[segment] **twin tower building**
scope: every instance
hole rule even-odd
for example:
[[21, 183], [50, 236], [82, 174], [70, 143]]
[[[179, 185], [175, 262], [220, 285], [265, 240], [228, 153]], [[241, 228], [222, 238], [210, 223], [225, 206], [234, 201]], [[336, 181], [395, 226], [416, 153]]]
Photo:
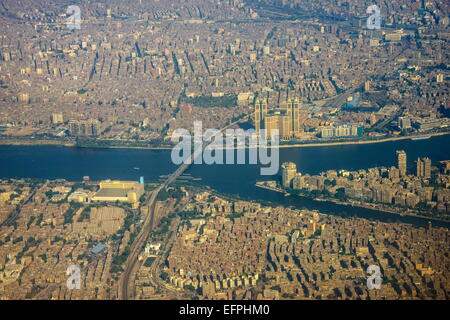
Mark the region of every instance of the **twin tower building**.
[[256, 134], [259, 135], [261, 129], [265, 129], [267, 136], [271, 136], [275, 134], [274, 130], [278, 130], [279, 137], [282, 139], [287, 139], [299, 136], [301, 132], [300, 125], [300, 106], [299, 101], [296, 97], [295, 99], [291, 99], [281, 102], [279, 108], [268, 110], [268, 104], [266, 99], [258, 99], [255, 103], [255, 126]]

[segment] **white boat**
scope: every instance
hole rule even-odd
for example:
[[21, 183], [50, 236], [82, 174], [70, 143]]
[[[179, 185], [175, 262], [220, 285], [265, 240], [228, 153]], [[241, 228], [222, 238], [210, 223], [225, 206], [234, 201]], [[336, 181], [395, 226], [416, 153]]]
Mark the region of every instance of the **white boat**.
[[410, 139], [414, 141], [419, 140], [425, 140], [431, 138], [431, 136], [426, 136], [424, 137], [418, 137], [412, 138]]

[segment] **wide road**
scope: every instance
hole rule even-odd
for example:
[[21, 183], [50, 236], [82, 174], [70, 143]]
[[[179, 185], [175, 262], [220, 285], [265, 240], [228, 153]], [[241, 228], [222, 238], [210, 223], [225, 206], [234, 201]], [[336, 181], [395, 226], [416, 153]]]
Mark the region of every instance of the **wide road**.
[[155, 205], [156, 207], [156, 198], [163, 185], [152, 191], [150, 198], [148, 202], [149, 207], [149, 211], [145, 219], [142, 227], [138, 235], [133, 243], [128, 257], [126, 262], [125, 269], [119, 281], [118, 289], [119, 299], [127, 300], [129, 297], [129, 293], [130, 277], [132, 272], [135, 267], [138, 260], [138, 256], [146, 240], [148, 235], [153, 228]]

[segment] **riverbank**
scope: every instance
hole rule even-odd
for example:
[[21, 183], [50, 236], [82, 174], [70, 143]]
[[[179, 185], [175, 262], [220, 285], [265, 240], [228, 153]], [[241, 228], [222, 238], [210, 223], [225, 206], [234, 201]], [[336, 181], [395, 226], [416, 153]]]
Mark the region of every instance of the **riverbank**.
[[[111, 149], [125, 149], [148, 150], [172, 150], [174, 147], [164, 146], [154, 146], [150, 147], [136, 146], [116, 146], [112, 145], [104, 146], [98, 146], [86, 145], [88, 146], [79, 145], [75, 142], [52, 140], [26, 139], [23, 140], [10, 138], [0, 139], [0, 145], [15, 145], [22, 146], [45, 145], [57, 145], [67, 147], [94, 148], [102, 149], [106, 148]], [[383, 138], [371, 140], [357, 140], [347, 141], [327, 142], [323, 142], [288, 144], [282, 144], [275, 147], [282, 148], [292, 148], [315, 147], [333, 146], [352, 145], [359, 145], [379, 143], [390, 142], [396, 141], [439, 136], [450, 135], [450, 131], [442, 132], [424, 134], [407, 136]], [[228, 149], [227, 147], [222, 149]]]
[[49, 140], [27, 139], [23, 139], [25, 140], [17, 139], [0, 139], [0, 145], [24, 146], [36, 146], [34, 145], [45, 146], [47, 145], [54, 146], [75, 147], [77, 143], [73, 142], [63, 141], [53, 140]]
[[[312, 200], [317, 201], [327, 201], [335, 203], [340, 205], [356, 207], [374, 210], [395, 215], [402, 216], [408, 216], [418, 218], [426, 219], [434, 221], [438, 221], [448, 223], [449, 221], [441, 218], [425, 216], [417, 214], [405, 212], [406, 211], [398, 212], [391, 208], [387, 208], [379, 204], [374, 204], [364, 203], [352, 200], [351, 202], [347, 202], [341, 201], [337, 199], [326, 197], [328, 198], [311, 198]], [[298, 195], [288, 193], [284, 190], [280, 188], [276, 187], [267, 186], [257, 182], [255, 185], [257, 187], [272, 191], [291, 195], [296, 196], [305, 197], [300, 194]]]
[[[146, 181], [158, 181], [160, 176], [173, 173], [178, 167], [171, 160], [171, 153], [166, 151], [96, 148], [65, 148], [58, 146], [0, 146], [0, 157], [2, 161], [0, 168], [0, 177], [7, 179], [31, 178], [36, 179], [66, 179], [67, 181], [80, 182], [84, 176], [89, 176], [91, 180], [98, 181], [107, 179], [139, 181], [140, 177], [144, 177]], [[337, 204], [330, 201], [315, 201], [309, 198], [286, 196], [281, 193], [254, 187], [255, 181], [261, 180], [260, 166], [251, 164], [235, 165], [212, 165], [203, 164], [191, 166], [187, 172], [193, 177], [202, 178], [201, 185], [208, 186], [222, 193], [238, 196], [249, 201], [265, 201], [284, 206], [317, 211], [327, 214], [345, 217], [359, 217], [367, 219], [374, 219], [389, 223], [398, 221], [424, 227], [428, 226], [429, 219], [409, 216], [401, 216], [374, 210]], [[297, 164], [297, 168], [304, 174], [317, 175], [328, 170], [339, 170], [344, 169], [352, 171], [373, 167], [389, 167], [395, 164], [395, 150], [406, 150], [409, 159], [427, 156], [435, 162], [450, 159], [449, 149], [442, 147], [450, 144], [450, 134], [425, 140], [414, 141], [406, 140], [383, 144], [357, 145], [353, 147], [294, 148], [280, 150], [280, 163], [291, 161]], [[450, 228], [450, 222], [435, 221], [433, 225]]]
[[329, 146], [352, 145], [370, 144], [387, 142], [405, 140], [419, 138], [424, 138], [438, 136], [449, 135], [450, 131], [442, 132], [425, 134], [406, 136], [385, 138], [372, 140], [347, 141], [337, 142], [312, 143], [299, 144], [285, 145], [280, 145], [279, 148], [287, 148], [294, 147], [292, 148], [307, 147], [314, 147]]
[[9, 138], [5, 139], [0, 139], [0, 145], [21, 146], [33, 146], [38, 145], [43, 146], [47, 145], [51, 146], [74, 147], [82, 148], [105, 149], [132, 149], [155, 150], [172, 150], [172, 147], [167, 146], [155, 147], [129, 146], [121, 146], [107, 145], [103, 146], [83, 145], [77, 144], [74, 140], [73, 142], [69, 141], [48, 140], [32, 139], [18, 139]]

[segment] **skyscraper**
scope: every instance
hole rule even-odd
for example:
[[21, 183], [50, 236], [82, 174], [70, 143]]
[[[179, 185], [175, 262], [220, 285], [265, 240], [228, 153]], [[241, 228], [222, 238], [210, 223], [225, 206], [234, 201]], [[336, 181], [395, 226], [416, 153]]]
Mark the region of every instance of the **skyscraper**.
[[267, 130], [267, 135], [270, 136], [272, 130], [277, 129], [281, 137], [288, 138], [296, 136], [300, 133], [300, 115], [299, 100], [296, 98], [281, 102], [278, 109], [274, 109], [268, 112], [267, 105], [267, 100], [257, 100], [255, 103], [255, 124], [256, 134], [259, 134], [261, 129], [263, 128]]
[[270, 137], [274, 135], [276, 130], [278, 131], [278, 135], [283, 138], [288, 138], [292, 136], [291, 123], [291, 118], [286, 115], [283, 110], [274, 110], [264, 118], [264, 129], [266, 130], [266, 134]]
[[288, 100], [288, 115], [291, 119], [291, 126], [292, 134], [293, 136], [297, 135], [300, 131], [300, 125], [299, 106], [299, 102], [297, 98], [293, 99]]
[[423, 158], [422, 160], [424, 164], [424, 178], [430, 178], [431, 176], [431, 159], [427, 158]]
[[416, 173], [417, 177], [419, 177], [427, 179], [431, 177], [431, 160], [428, 158], [418, 158], [416, 161]]
[[[280, 123], [282, 120], [281, 114], [278, 112], [279, 113], [275, 113], [267, 115], [264, 119], [264, 128], [266, 131], [267, 136], [270, 137], [274, 134], [274, 130], [279, 130], [280, 126]], [[281, 135], [283, 134], [279, 131], [277, 132]]]
[[283, 187], [287, 188], [291, 188], [292, 179], [293, 180], [297, 173], [297, 171], [296, 164], [292, 162], [286, 162], [281, 165], [282, 170], [282, 183]]
[[70, 120], [69, 123], [69, 130], [71, 135], [74, 136], [80, 135], [81, 136], [95, 136], [99, 135], [101, 130], [101, 126], [100, 122], [96, 119], [90, 119], [86, 120]]
[[401, 176], [405, 176], [406, 175], [407, 161], [407, 156], [405, 151], [403, 150], [398, 150], [396, 151], [397, 157], [398, 167]]
[[399, 117], [398, 122], [398, 126], [399, 124], [400, 129], [404, 130], [405, 129], [410, 129], [411, 127], [411, 119], [409, 118], [403, 117]]
[[260, 131], [260, 130], [264, 125], [264, 120], [266, 116], [267, 112], [267, 100], [263, 99], [261, 100], [257, 99], [255, 103], [255, 130], [257, 135], [259, 135]]
[[416, 161], [416, 176], [418, 177], [422, 177], [423, 175], [423, 164], [421, 159], [419, 157]]

